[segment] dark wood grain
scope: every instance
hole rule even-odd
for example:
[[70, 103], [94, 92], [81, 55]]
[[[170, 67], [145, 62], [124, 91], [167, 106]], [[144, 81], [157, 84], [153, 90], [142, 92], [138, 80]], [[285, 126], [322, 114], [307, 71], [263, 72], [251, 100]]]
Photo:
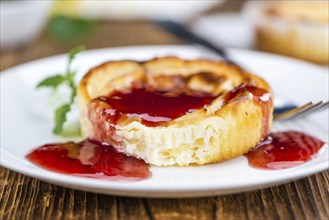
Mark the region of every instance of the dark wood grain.
[[0, 186], [0, 219], [106, 219], [110, 217], [114, 219], [193, 219], [197, 220], [202, 219], [274, 219], [328, 219], [329, 213], [328, 200], [329, 202], [328, 182], [329, 170], [294, 182], [275, 187], [243, 193], [222, 196], [202, 198], [184, 199], [149, 199], [118, 197], [85, 192], [61, 187], [43, 182], [14, 172], [0, 166], [1, 185]]
[[[141, 219], [161, 220], [166, 219], [189, 219], [193, 220], [212, 219], [238, 220], [271, 219], [275, 220], [298, 219], [329, 219], [329, 170], [300, 180], [275, 187], [238, 194], [203, 198], [183, 199], [151, 199], [118, 197], [85, 192], [62, 187], [40, 181], [0, 167], [0, 219], [11, 219], [16, 220], [25, 219]], [[92, 36], [83, 42], [89, 49], [94, 48], [133, 45], [158, 44], [175, 44], [181, 42], [156, 27], [152, 23], [145, 21], [135, 21], [133, 22], [102, 22]], [[32, 44], [21, 48], [15, 48], [2, 53], [1, 58], [0, 69], [3, 70], [12, 66], [42, 57], [63, 53], [82, 42], [78, 41], [67, 44], [55, 43], [44, 34]]]

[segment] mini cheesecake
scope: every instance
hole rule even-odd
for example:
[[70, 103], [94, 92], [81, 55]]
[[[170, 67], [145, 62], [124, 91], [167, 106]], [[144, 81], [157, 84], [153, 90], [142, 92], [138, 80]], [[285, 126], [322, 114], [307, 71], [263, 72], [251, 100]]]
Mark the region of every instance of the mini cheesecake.
[[144, 160], [150, 164], [160, 166], [176, 165], [181, 166], [193, 164], [197, 165], [220, 162], [245, 154], [269, 133], [272, 121], [273, 101], [273, 95], [272, 90], [268, 83], [261, 78], [233, 65], [223, 62], [204, 60], [186, 60], [176, 57], [164, 57], [142, 62], [137, 62], [128, 60], [107, 62], [93, 68], [84, 76], [79, 85], [77, 99], [83, 136], [114, 146], [118, 151]]
[[273, 4], [268, 4], [259, 10], [259, 15], [256, 22], [256, 43], [258, 48], [265, 51], [277, 53], [302, 59], [321, 64], [329, 64], [329, 5], [328, 1], [277, 1]]

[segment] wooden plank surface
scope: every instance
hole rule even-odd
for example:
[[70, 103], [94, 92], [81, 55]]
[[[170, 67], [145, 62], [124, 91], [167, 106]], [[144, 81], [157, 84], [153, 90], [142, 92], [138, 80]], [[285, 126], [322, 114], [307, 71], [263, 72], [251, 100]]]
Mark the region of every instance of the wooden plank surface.
[[[150, 199], [118, 197], [85, 192], [66, 188], [46, 183], [17, 173], [0, 166], [0, 219], [87, 219], [150, 219], [154, 220], [173, 219], [189, 219], [193, 220], [208, 219], [246, 219], [250, 220], [257, 219], [324, 219], [329, 219], [329, 170], [291, 183], [270, 188], [232, 195], [187, 199]], [[71, 48], [83, 42], [89, 49], [95, 48], [134, 45], [171, 44], [183, 43], [156, 27], [152, 23], [144, 21], [135, 21], [133, 22], [102, 22], [92, 36], [86, 40], [73, 42], [66, 44], [53, 42], [45, 34], [28, 46], [9, 50], [1, 54], [0, 70], [3, 70], [12, 66], [32, 60], [52, 55], [66, 52]]]

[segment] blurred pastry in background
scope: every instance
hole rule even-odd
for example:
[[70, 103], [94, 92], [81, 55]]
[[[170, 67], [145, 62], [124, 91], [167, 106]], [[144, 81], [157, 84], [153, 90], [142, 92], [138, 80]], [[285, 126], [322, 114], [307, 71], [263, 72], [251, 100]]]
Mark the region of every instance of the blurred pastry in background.
[[263, 7], [260, 8], [256, 22], [256, 45], [258, 49], [290, 56], [302, 59], [321, 64], [329, 64], [329, 1], [276, 1], [267, 4]]

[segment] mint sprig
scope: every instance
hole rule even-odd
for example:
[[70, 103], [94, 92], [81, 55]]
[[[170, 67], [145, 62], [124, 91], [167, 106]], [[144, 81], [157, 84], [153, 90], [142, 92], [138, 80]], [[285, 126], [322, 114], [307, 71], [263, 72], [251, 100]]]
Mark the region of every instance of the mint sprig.
[[46, 78], [37, 84], [37, 88], [46, 87], [53, 87], [51, 88], [55, 89], [60, 85], [65, 82], [66, 78], [65, 76], [61, 75], [55, 75], [53, 76], [49, 76], [51, 77]]
[[60, 134], [62, 132], [64, 123], [67, 119], [67, 114], [71, 109], [71, 104], [73, 103], [69, 102], [71, 103], [64, 104], [59, 107], [55, 110], [55, 117], [54, 115], [55, 121], [55, 127], [53, 128], [53, 132], [56, 134]]
[[71, 69], [71, 65], [76, 56], [77, 55], [84, 50], [85, 50], [85, 46], [79, 46], [69, 51], [68, 56], [68, 62], [66, 68], [66, 72], [63, 74], [57, 74], [46, 78], [37, 84], [36, 88], [42, 88], [47, 87], [56, 90], [59, 86], [66, 85], [70, 88], [71, 92], [71, 94], [69, 102], [63, 104], [56, 109], [54, 115], [54, 121], [55, 125], [53, 129], [53, 133], [59, 135], [57, 134], [61, 134], [63, 130], [63, 126], [67, 119], [67, 113], [71, 110], [71, 106], [74, 102], [74, 101], [76, 94], [76, 89], [77, 87], [74, 80], [76, 72], [77, 71], [75, 71]]

